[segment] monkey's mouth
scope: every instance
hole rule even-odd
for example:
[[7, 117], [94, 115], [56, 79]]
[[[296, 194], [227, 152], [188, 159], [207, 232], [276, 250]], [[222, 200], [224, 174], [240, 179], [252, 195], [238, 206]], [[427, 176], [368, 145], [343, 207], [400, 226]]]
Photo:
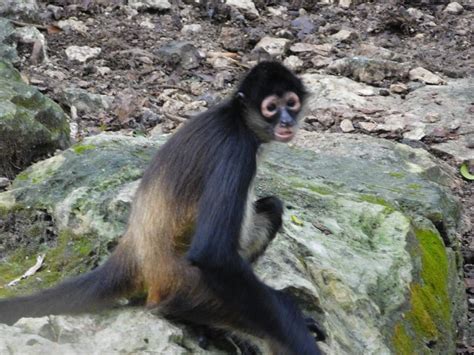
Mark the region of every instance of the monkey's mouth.
[[293, 129], [285, 127], [277, 127], [274, 132], [275, 140], [282, 142], [288, 142], [294, 137], [295, 133]]

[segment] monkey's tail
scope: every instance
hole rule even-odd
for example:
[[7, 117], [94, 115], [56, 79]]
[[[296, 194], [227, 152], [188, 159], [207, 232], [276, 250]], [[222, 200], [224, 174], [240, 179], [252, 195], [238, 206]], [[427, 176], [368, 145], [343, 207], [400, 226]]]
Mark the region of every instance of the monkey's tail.
[[93, 312], [111, 306], [115, 298], [125, 295], [133, 289], [136, 276], [136, 267], [132, 255], [119, 247], [103, 265], [87, 273], [68, 280], [52, 288], [46, 289], [32, 295], [4, 299], [0, 299], [0, 323], [13, 324], [22, 317], [39, 317], [52, 314], [74, 314], [86, 312]]

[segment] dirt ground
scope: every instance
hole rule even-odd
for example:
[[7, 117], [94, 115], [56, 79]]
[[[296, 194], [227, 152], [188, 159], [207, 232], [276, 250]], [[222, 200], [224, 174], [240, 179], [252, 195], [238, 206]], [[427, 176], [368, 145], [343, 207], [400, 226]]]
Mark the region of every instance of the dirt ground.
[[[461, 14], [450, 14], [443, 11], [449, 1], [409, 0], [391, 0], [375, 2], [352, 1], [359, 4], [348, 9], [301, 0], [283, 1], [255, 0], [260, 16], [251, 15], [223, 5], [218, 1], [201, 1], [202, 6], [188, 5], [194, 1], [172, 1], [171, 10], [136, 11], [120, 5], [118, 1], [42, 1], [42, 25], [48, 26], [48, 33], [41, 28], [47, 39], [47, 53], [50, 60], [42, 64], [31, 64], [30, 47], [19, 48], [21, 56], [20, 68], [32, 84], [61, 104], [72, 116], [77, 126], [76, 138], [107, 131], [121, 130], [133, 134], [144, 134], [157, 125], [164, 131], [171, 131], [193, 114], [213, 104], [229, 93], [256, 54], [252, 51], [259, 40], [266, 35], [282, 37], [314, 44], [326, 43], [328, 37], [347, 27], [353, 32], [356, 40], [341, 41], [324, 58], [332, 60], [356, 53], [362, 43], [369, 42], [396, 52], [404, 61], [413, 63], [449, 78], [460, 78], [474, 75], [472, 24], [474, 6], [471, 1], [459, 1], [465, 9]], [[64, 89], [73, 87], [84, 89], [90, 92], [111, 97], [110, 107], [93, 111], [76, 111], [64, 95]], [[164, 45], [184, 40], [194, 45], [197, 65], [186, 69], [173, 54], [161, 52]], [[463, 236], [463, 251], [465, 259], [466, 291], [474, 298], [474, 234], [471, 230]], [[102, 48], [100, 54], [86, 63], [75, 62], [68, 59], [65, 50], [72, 45]], [[474, 187], [472, 182], [465, 182], [458, 194], [474, 222]], [[79, 30], [57, 29], [58, 21], [73, 17], [86, 26]], [[302, 65], [299, 72], [315, 71], [311, 55], [301, 55]], [[185, 104], [166, 108], [167, 93]], [[472, 353], [474, 344], [460, 344], [458, 353]], [[469, 304], [470, 326], [474, 326], [474, 304]], [[218, 63], [214, 58], [225, 58], [224, 65]], [[391, 81], [386, 81], [381, 85], [388, 88]], [[451, 158], [442, 156], [451, 164], [455, 164]], [[201, 25], [193, 31], [189, 25]], [[308, 15], [312, 21], [304, 21]], [[425, 142], [429, 150], [430, 141]]]

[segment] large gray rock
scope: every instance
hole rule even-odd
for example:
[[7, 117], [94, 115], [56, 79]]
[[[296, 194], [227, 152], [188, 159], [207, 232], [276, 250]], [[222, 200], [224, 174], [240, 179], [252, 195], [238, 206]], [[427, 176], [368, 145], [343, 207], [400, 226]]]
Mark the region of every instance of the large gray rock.
[[[311, 136], [304, 134], [296, 143], [311, 150], [281, 145], [272, 145], [258, 175], [257, 195], [278, 194], [285, 202], [284, 230], [274, 241], [256, 267], [258, 274], [268, 283], [295, 295], [307, 313], [320, 321], [328, 334], [328, 341], [320, 346], [329, 354], [451, 353], [455, 351], [456, 329], [465, 319], [464, 289], [461, 280], [457, 237], [467, 226], [463, 223], [460, 205], [449, 189], [458, 183], [450, 169], [423, 150], [368, 137], [335, 134]], [[107, 249], [124, 230], [130, 202], [144, 167], [162, 141], [112, 135], [100, 135], [88, 139], [57, 156], [35, 164], [17, 177], [9, 191], [0, 194], [0, 221], [5, 222], [0, 237], [4, 262], [0, 266], [0, 286], [18, 277], [31, 266], [36, 255], [46, 252], [45, 267], [33, 277], [21, 281], [14, 287], [0, 288], [0, 295], [10, 295], [50, 285], [67, 274], [84, 271], [106, 257]], [[128, 352], [159, 353], [168, 345], [170, 353], [180, 353], [181, 341], [167, 335], [174, 334], [181, 340], [181, 333], [175, 326], [142, 313], [130, 319], [139, 324], [136, 331], [130, 326], [128, 310], [101, 316], [71, 317], [51, 317], [56, 334], [72, 334], [71, 338], [51, 337], [39, 324], [46, 324], [47, 320], [22, 320], [13, 327], [1, 327], [0, 338], [13, 353], [28, 353], [27, 345], [48, 346], [58, 352], [78, 353], [95, 344], [108, 353]], [[91, 327], [115, 338], [114, 346], [105, 350], [106, 337], [91, 336]], [[187, 349], [197, 349], [194, 337], [189, 335]], [[141, 342], [141, 328], [149, 342]], [[145, 330], [164, 326], [162, 331]], [[127, 335], [120, 328], [124, 321]], [[17, 235], [26, 236], [18, 241]]]
[[35, 88], [24, 83], [19, 74], [10, 63], [0, 59], [0, 176], [12, 176], [21, 169], [26, 167], [33, 161], [52, 153], [57, 149], [65, 149], [69, 144], [69, 125], [66, 116], [59, 106], [42, 94]]
[[30, 19], [37, 19], [38, 17], [39, 8], [38, 4], [36, 0], [2, 0], [0, 3], [0, 16], [9, 16], [25, 18]]
[[15, 62], [19, 59], [16, 49], [16, 45], [14, 37], [15, 29], [12, 25], [9, 20], [0, 17], [0, 59], [5, 59], [10, 61]]

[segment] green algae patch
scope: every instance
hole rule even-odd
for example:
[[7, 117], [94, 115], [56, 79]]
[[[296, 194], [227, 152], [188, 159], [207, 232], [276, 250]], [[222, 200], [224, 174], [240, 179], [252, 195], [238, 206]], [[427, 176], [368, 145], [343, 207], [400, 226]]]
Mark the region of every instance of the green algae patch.
[[74, 145], [72, 148], [76, 154], [82, 154], [87, 151], [95, 149], [96, 147], [95, 145], [81, 144], [77, 144], [79, 145]]
[[[54, 247], [50, 247], [45, 243], [35, 246], [34, 248], [26, 246], [19, 249], [4, 260], [0, 265], [0, 297], [6, 297], [23, 294], [28, 294], [40, 289], [50, 287], [58, 283], [62, 279], [88, 271], [96, 264], [100, 254], [99, 248], [94, 246], [93, 240], [97, 238], [91, 235], [77, 235], [69, 231], [62, 231], [58, 237]], [[18, 278], [31, 267], [35, 264], [37, 255], [45, 254], [44, 262], [40, 270], [34, 275], [20, 281], [14, 286], [7, 286], [8, 283]]]
[[424, 353], [431, 353], [434, 349], [442, 353], [450, 353], [450, 339], [455, 339], [455, 329], [452, 319], [452, 311], [448, 287], [449, 267], [447, 254], [441, 238], [435, 230], [416, 227], [414, 231], [417, 243], [417, 250], [420, 256], [419, 282], [413, 282], [410, 287], [409, 309], [403, 315], [403, 319], [395, 324], [394, 333], [392, 341], [397, 354]]

